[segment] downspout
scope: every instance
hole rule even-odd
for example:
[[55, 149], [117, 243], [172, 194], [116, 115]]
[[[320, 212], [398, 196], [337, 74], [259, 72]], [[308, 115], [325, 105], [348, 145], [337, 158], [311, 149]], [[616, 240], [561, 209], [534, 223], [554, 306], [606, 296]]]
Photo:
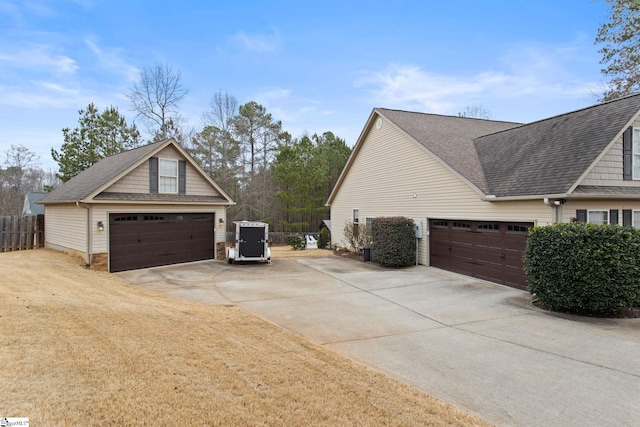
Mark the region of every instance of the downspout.
[[543, 199], [543, 203], [548, 206], [553, 208], [552, 219], [553, 223], [557, 223], [558, 221], [558, 205], [557, 205], [549, 200], [550, 199], [546, 197]]
[[562, 222], [562, 206], [568, 201], [564, 198], [556, 199], [552, 202], [546, 196], [543, 200], [544, 204], [554, 208], [553, 215], [553, 222], [555, 223]]
[[86, 259], [86, 263], [89, 267], [91, 264], [91, 258], [90, 254], [91, 242], [91, 208], [84, 205], [80, 205], [79, 201], [76, 201], [76, 205], [77, 207], [81, 207], [87, 210], [87, 238]]

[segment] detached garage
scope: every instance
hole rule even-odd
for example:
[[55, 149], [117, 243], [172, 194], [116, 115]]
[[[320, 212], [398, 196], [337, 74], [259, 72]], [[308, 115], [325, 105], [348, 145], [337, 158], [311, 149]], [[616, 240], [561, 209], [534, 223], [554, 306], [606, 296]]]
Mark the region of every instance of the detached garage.
[[234, 202], [220, 189], [179, 145], [173, 138], [102, 159], [40, 200], [45, 206], [45, 246], [82, 256], [91, 267], [112, 272], [225, 257], [225, 234], [226, 208]]

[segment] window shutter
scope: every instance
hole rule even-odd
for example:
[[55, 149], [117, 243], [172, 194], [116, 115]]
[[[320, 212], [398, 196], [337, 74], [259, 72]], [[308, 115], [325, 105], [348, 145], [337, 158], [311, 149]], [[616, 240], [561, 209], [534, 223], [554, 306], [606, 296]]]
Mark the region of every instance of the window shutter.
[[628, 209], [624, 209], [622, 214], [623, 220], [623, 225], [626, 226], [632, 226], [632, 210]]
[[579, 222], [586, 222], [587, 220], [587, 211], [586, 209], [584, 210], [576, 210], [576, 221]]
[[632, 180], [633, 176], [633, 130], [630, 126], [623, 134], [623, 180]]
[[619, 219], [618, 217], [619, 211], [616, 209], [612, 209], [611, 211], [610, 209], [609, 220], [609, 224], [615, 225], [619, 223]]
[[149, 189], [150, 193], [158, 193], [158, 158], [152, 156], [149, 160]]
[[181, 194], [186, 194], [186, 161], [184, 160], [179, 160], [178, 165], [178, 193]]

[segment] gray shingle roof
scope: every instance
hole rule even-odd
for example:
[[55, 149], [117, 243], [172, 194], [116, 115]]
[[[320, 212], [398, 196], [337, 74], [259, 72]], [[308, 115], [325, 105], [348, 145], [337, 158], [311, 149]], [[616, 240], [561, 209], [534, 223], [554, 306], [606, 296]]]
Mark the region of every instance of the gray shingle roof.
[[104, 158], [68, 181], [45, 196], [39, 202], [45, 204], [51, 203], [74, 202], [82, 200], [105, 184], [113, 179], [141, 160], [148, 156], [167, 142], [166, 140], [143, 146]]
[[377, 108], [376, 111], [387, 118], [413, 138], [446, 163], [457, 172], [486, 193], [487, 187], [482, 166], [474, 146], [474, 138], [516, 127], [522, 125], [517, 123], [430, 114]]
[[602, 195], [619, 196], [627, 196], [640, 197], [640, 187], [624, 186], [600, 186], [584, 185], [580, 185], [575, 188], [572, 194]]
[[488, 187], [488, 193], [500, 197], [529, 195], [566, 194], [603, 151], [626, 126], [640, 109], [640, 95], [634, 95], [550, 118], [508, 130], [478, 138], [475, 143]]
[[630, 96], [528, 124], [523, 124], [410, 112], [377, 108], [377, 112], [387, 118], [486, 194], [498, 197], [511, 197], [537, 195], [567, 194], [603, 151], [630, 122], [640, 109], [640, 94]]

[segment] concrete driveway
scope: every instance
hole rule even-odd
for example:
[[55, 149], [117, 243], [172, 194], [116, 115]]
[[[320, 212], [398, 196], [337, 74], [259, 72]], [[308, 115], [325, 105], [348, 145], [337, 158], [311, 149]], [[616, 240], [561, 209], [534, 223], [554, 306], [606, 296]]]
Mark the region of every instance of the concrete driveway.
[[275, 252], [272, 264], [229, 265], [218, 260], [118, 273], [120, 277], [136, 284], [177, 297], [210, 303], [235, 304], [308, 339], [390, 375], [499, 426], [640, 426], [640, 319], [593, 319], [545, 312], [531, 305], [529, 293], [436, 269], [421, 266], [390, 270], [334, 256], [279, 258]]

